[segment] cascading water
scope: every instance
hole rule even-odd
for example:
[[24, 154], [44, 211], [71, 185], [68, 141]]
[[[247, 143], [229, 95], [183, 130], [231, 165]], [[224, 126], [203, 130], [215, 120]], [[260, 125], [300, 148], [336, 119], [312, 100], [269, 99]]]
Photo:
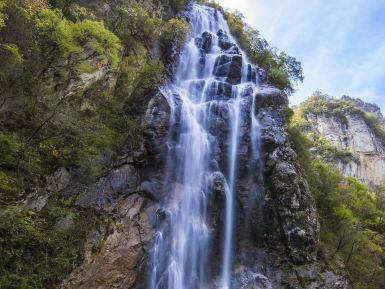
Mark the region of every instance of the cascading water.
[[[149, 289], [183, 289], [219, 287], [226, 289], [231, 288], [233, 265], [234, 228], [236, 195], [239, 166], [245, 165], [251, 168], [259, 159], [259, 127], [255, 112], [254, 92], [258, 89], [257, 72], [255, 67], [247, 63], [244, 53], [239, 49], [231, 35], [226, 21], [221, 13], [209, 7], [193, 4], [188, 12], [188, 20], [191, 26], [191, 37], [181, 54], [173, 83], [162, 89], [171, 109], [165, 190], [169, 190], [168, 196], [163, 202], [163, 209], [158, 215], [158, 227], [152, 255]], [[218, 263], [212, 256], [214, 249], [212, 242], [213, 236], [208, 209], [214, 190], [214, 183], [219, 183], [225, 197], [224, 212], [225, 217], [221, 219], [220, 227], [222, 243], [219, 250], [220, 266], [214, 265]], [[246, 138], [251, 139], [248, 159], [240, 164], [239, 151]]]

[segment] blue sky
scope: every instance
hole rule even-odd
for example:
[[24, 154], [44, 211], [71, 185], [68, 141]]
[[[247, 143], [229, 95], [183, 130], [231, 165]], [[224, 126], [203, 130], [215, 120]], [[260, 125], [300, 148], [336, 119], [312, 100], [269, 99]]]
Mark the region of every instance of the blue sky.
[[296, 93], [290, 97], [292, 104], [296, 104], [304, 100], [317, 90], [335, 97], [339, 97], [345, 94], [354, 97], [358, 97], [366, 101], [377, 103], [385, 113], [385, 0], [235, 0], [216, 0], [221, 5], [232, 10], [239, 10], [245, 17], [245, 21], [260, 31], [262, 37], [266, 38], [270, 44], [284, 51], [300, 60], [303, 66], [305, 78], [304, 83], [298, 85]]

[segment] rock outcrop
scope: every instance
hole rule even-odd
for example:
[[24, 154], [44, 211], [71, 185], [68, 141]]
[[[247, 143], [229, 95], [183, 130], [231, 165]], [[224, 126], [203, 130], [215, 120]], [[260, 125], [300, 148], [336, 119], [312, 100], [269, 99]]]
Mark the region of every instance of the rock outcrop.
[[122, 289], [135, 287], [143, 281], [140, 278], [143, 270], [141, 270], [146, 261], [149, 242], [153, 235], [153, 225], [150, 219], [154, 212], [154, 203], [139, 194], [133, 194], [126, 198], [109, 209], [114, 211], [115, 222], [107, 231], [103, 228], [99, 231], [94, 231], [89, 234], [89, 239], [86, 245], [87, 252], [84, 263], [68, 277], [60, 288], [67, 289], [85, 289], [92, 288], [96, 289], [113, 288], [120, 288]]
[[[384, 131], [384, 119], [378, 106], [364, 102], [358, 99], [353, 99], [345, 96], [337, 106], [341, 109], [341, 113], [335, 113], [327, 110], [320, 112], [306, 112], [302, 113], [302, 117], [307, 123], [305, 131], [314, 133], [324, 137], [332, 143], [338, 150], [349, 151], [352, 155], [349, 157], [336, 157], [331, 160], [341, 171], [344, 176], [352, 176], [372, 188], [374, 188], [379, 185], [385, 180], [385, 141], [384, 137], [379, 130]], [[343, 110], [344, 105], [348, 104], [354, 107], [354, 109]], [[297, 109], [301, 110], [301, 106]]]
[[[252, 153], [250, 137], [244, 137], [240, 142], [238, 155], [240, 166], [239, 181], [236, 185], [236, 203], [237, 215], [234, 247], [236, 247], [234, 281], [235, 288], [250, 289], [309, 289], [313, 288], [336, 289], [349, 289], [348, 284], [344, 278], [317, 259], [317, 247], [319, 239], [319, 222], [315, 203], [287, 137], [284, 115], [288, 104], [287, 96], [280, 90], [263, 83], [267, 74], [256, 66], [247, 65], [247, 80], [254, 83], [262, 82], [257, 91], [244, 87], [243, 93], [250, 101], [243, 109], [242, 113], [249, 113], [254, 109], [261, 133], [259, 162], [252, 167], [246, 164]], [[167, 213], [159, 209], [160, 200], [173, 194], [178, 197], [183, 185], [175, 183], [164, 185], [167, 150], [173, 147], [173, 136], [169, 135], [171, 109], [178, 108], [178, 103], [171, 107], [166, 93], [161, 89], [156, 93], [150, 93], [136, 116], [140, 121], [141, 147], [129, 150], [127, 154], [110, 163], [104, 175], [87, 187], [77, 186], [69, 172], [62, 168], [48, 178], [48, 187], [25, 203], [25, 209], [43, 209], [49, 197], [49, 192], [54, 191], [64, 196], [76, 196], [76, 206], [93, 209], [99, 214], [107, 215], [110, 222], [90, 231], [84, 248], [85, 254], [83, 262], [61, 284], [61, 289], [102, 289], [106, 288], [127, 289], [141, 289], [146, 287], [148, 261], [153, 247], [156, 223]], [[321, 134], [328, 132], [329, 138], [342, 147], [351, 147], [361, 158], [360, 163], [341, 164], [345, 170], [377, 183], [385, 177], [385, 159], [380, 157], [385, 151], [384, 145], [376, 137], [370, 126], [354, 115], [348, 115], [348, 124], [341, 122], [337, 126], [325, 116], [315, 116], [309, 120]], [[80, 106], [85, 110], [92, 108], [91, 98], [104, 92], [108, 94], [115, 89], [118, 71], [102, 65], [98, 59], [90, 59], [94, 72], [73, 75], [64, 72], [58, 80], [52, 80], [64, 64], [59, 65], [45, 73], [48, 94], [66, 98], [75, 95], [85, 95]], [[214, 67], [215, 82], [207, 90], [206, 100], [228, 100], [233, 97], [233, 85], [240, 84], [244, 60], [237, 44], [232, 42], [226, 32], [219, 30], [217, 35], [219, 47], [226, 53], [216, 59]], [[213, 195], [209, 202], [208, 219], [214, 242], [218, 242], [223, 233], [224, 204], [226, 196], [223, 175], [216, 172], [206, 177], [211, 181]], [[218, 139], [215, 155], [209, 166], [223, 168], [227, 165], [221, 154], [228, 149], [226, 134], [229, 130], [229, 110], [223, 106], [214, 104], [210, 108], [211, 117], [208, 132]], [[200, 49], [202, 63], [206, 61], [205, 54], [209, 53], [215, 36], [204, 32], [196, 44]], [[244, 135], [250, 135], [251, 124], [246, 121], [240, 125]], [[251, 179], [259, 185], [252, 197], [248, 194]], [[198, 80], [191, 83], [191, 93], [203, 84]], [[66, 107], [55, 121], [59, 122], [72, 107]], [[108, 13], [111, 8], [107, 3], [105, 9], [99, 8], [101, 13]], [[60, 89], [48, 86], [58, 81]], [[214, 250], [220, 250], [220, 244], [214, 243]]]
[[[240, 174], [241, 181], [237, 184], [236, 197], [238, 213], [237, 224], [251, 223], [250, 227], [236, 226], [236, 265], [234, 280], [235, 288], [254, 289], [320, 288], [331, 289], [349, 289], [346, 279], [317, 260], [317, 247], [319, 236], [319, 225], [315, 202], [296, 160], [297, 156], [290, 147], [285, 129], [284, 113], [288, 104], [287, 98], [281, 90], [262, 84], [256, 93], [245, 88], [244, 92], [255, 104], [250, 102], [243, 113], [249, 113], [254, 106], [260, 124], [261, 138], [261, 163], [252, 168], [245, 165], [251, 153], [250, 138], [242, 139], [239, 150]], [[166, 151], [172, 147], [173, 136], [168, 136], [171, 107], [166, 93], [160, 91], [149, 100], [141, 118], [145, 149], [138, 162], [130, 156], [128, 163], [120, 164], [82, 194], [77, 201], [80, 206], [89, 206], [112, 215], [115, 221], [111, 226], [90, 234], [85, 262], [71, 274], [62, 285], [63, 289], [141, 288], [145, 287], [148, 259], [153, 245], [156, 219], [161, 220], [163, 212], [157, 210], [160, 199], [181, 189], [180, 184], [163, 185]], [[226, 100], [232, 97], [232, 85], [240, 83], [243, 59], [236, 44], [231, 42], [223, 31], [218, 31], [219, 45], [228, 54], [216, 60], [214, 73], [218, 80], [213, 87], [208, 88], [207, 97]], [[222, 232], [219, 224], [223, 222], [225, 193], [223, 175], [214, 174], [210, 177], [214, 194], [209, 205], [209, 221], [215, 242], [219, 242]], [[226, 150], [226, 133], [228, 129], [228, 111], [222, 107], [213, 105], [210, 109], [211, 117], [209, 131], [219, 140], [215, 157], [210, 166], [227, 166], [221, 156], [221, 152]], [[205, 54], [211, 50], [213, 35], [203, 33], [196, 43], [201, 50], [201, 60], [205, 62]], [[248, 195], [250, 172], [260, 185], [257, 195], [250, 199]], [[255, 82], [263, 78], [264, 72], [256, 67], [248, 66], [248, 79]], [[191, 83], [191, 92], [202, 84], [198, 81]], [[241, 124], [242, 131], [250, 130], [250, 123]], [[178, 108], [178, 102], [173, 108]]]

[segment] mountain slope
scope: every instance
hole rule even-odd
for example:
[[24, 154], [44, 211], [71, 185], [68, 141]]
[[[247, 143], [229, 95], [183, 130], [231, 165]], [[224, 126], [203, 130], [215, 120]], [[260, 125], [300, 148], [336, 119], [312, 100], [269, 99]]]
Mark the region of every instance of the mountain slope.
[[366, 103], [360, 100], [344, 97], [340, 100], [333, 99], [319, 94], [314, 96], [296, 108], [296, 121], [302, 128], [304, 132], [310, 134], [319, 146], [315, 148], [323, 156], [325, 160], [334, 163], [341, 171], [344, 176], [352, 176], [372, 188], [380, 185], [385, 179], [385, 132], [384, 119], [379, 108], [375, 105]]
[[[177, 60], [189, 32], [188, 17], [192, 7], [182, 0], [121, 0], [117, 1], [51, 0], [0, 0], [0, 55], [5, 64], [0, 67], [0, 120], [1, 124], [0, 135], [0, 288], [93, 288], [147, 288], [149, 259], [154, 247], [155, 229], [159, 222], [166, 224], [168, 212], [161, 207], [162, 199], [183, 197], [183, 185], [177, 182], [163, 183], [167, 178], [165, 156], [174, 144], [169, 142], [171, 117], [178, 115], [161, 88], [173, 78]], [[349, 215], [349, 210], [341, 210], [341, 195], [334, 196], [339, 206], [324, 206], [318, 192], [329, 194], [328, 188], [317, 191], [312, 178], [305, 180], [306, 165], [288, 133], [288, 95], [293, 89], [293, 82], [303, 79], [301, 65], [296, 59], [269, 47], [256, 30], [245, 24], [240, 15], [227, 12], [215, 4], [208, 4], [219, 11], [210, 10], [213, 15], [223, 12], [234, 37], [239, 43], [232, 43], [221, 30], [212, 35], [202, 34], [193, 44], [199, 48], [202, 64], [210, 50], [214, 37], [221, 37], [223, 49], [232, 50], [217, 62], [217, 81], [222, 85], [211, 90], [211, 97], [228, 99], [232, 97], [232, 86], [241, 79], [240, 62], [240, 48], [246, 51], [253, 65], [248, 66], [247, 77], [261, 85], [256, 92], [245, 87], [244, 96], [247, 101], [243, 110], [252, 113], [260, 125], [260, 163], [250, 167], [247, 162], [252, 150], [250, 119], [246, 118], [241, 127], [243, 137], [237, 156], [241, 163], [235, 201], [237, 214], [235, 230], [234, 283], [238, 288], [288, 289], [322, 288], [339, 289], [349, 288], [344, 269], [354, 263], [353, 273], [368, 269], [354, 284], [375, 287], [383, 271], [380, 238], [371, 232], [380, 232], [382, 216], [374, 208], [364, 220], [368, 225], [357, 233], [355, 226], [361, 207]], [[213, 267], [220, 268], [219, 251], [226, 193], [222, 179], [213, 173], [210, 177], [213, 193], [208, 214], [213, 236]], [[212, 166], [227, 166], [221, 151], [228, 145], [224, 136], [231, 122], [225, 108], [213, 107], [211, 133], [221, 136]], [[339, 227], [346, 228], [349, 238], [334, 232], [328, 235], [332, 245], [326, 251], [319, 242], [320, 230], [318, 213], [325, 208], [340, 209], [333, 217]], [[348, 192], [357, 199], [362, 192], [369, 196], [369, 192], [352, 182]], [[356, 248], [364, 251], [372, 263], [363, 263], [363, 254], [356, 254]], [[261, 195], [250, 201], [248, 194], [251, 187]], [[212, 287], [217, 288], [218, 273], [213, 270]], [[344, 181], [335, 178], [338, 186]], [[175, 120], [175, 131], [180, 128]], [[345, 218], [354, 214], [353, 220]]]

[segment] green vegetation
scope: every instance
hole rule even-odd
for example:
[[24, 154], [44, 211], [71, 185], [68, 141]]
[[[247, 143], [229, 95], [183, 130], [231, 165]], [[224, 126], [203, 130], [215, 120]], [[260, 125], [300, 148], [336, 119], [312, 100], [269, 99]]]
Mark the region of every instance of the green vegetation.
[[233, 13], [226, 11], [218, 4], [208, 1], [200, 1], [221, 11], [227, 20], [232, 34], [236, 39], [241, 47], [247, 54], [251, 62], [255, 63], [267, 72], [267, 79], [269, 83], [283, 90], [288, 94], [294, 93], [294, 86], [298, 81], [302, 82], [304, 78], [302, 70], [301, 62], [283, 52], [278, 53], [274, 47], [270, 47], [267, 41], [260, 37], [259, 31], [246, 24], [241, 14], [237, 12]]
[[[175, 1], [129, 0], [112, 5], [108, 14], [102, 12], [103, 1], [49, 0], [0, 0], [0, 237], [0, 288], [21, 289], [56, 288], [68, 274], [82, 262], [84, 254], [84, 245], [89, 231], [104, 226], [110, 218], [108, 214], [78, 207], [75, 200], [84, 188], [92, 184], [109, 169], [114, 161], [128, 151], [141, 148], [143, 131], [138, 117], [161, 81], [170, 57], [182, 44], [189, 26], [180, 18], [164, 18], [166, 9], [180, 10], [186, 1]], [[61, 195], [50, 190], [47, 204], [40, 210], [26, 210], [20, 205], [27, 196], [45, 194], [50, 176], [63, 167], [71, 174], [71, 188]], [[97, 72], [101, 69], [113, 78], [110, 83], [104, 78], [78, 90], [76, 84], [88, 79], [88, 74]], [[92, 249], [95, 254], [104, 243], [101, 239]]]
[[353, 289], [378, 289], [385, 284], [385, 191], [383, 187], [379, 187], [376, 193], [372, 192], [366, 187], [353, 178], [343, 178], [338, 170], [331, 165], [324, 163], [323, 156], [310, 154], [310, 147], [325, 147], [330, 144], [320, 144], [319, 140], [303, 134], [301, 124], [297, 125], [295, 118], [289, 129], [292, 146], [297, 152], [299, 163], [304, 170], [311, 190], [315, 198], [321, 219], [321, 246], [319, 255], [336, 268], [344, 268], [347, 272]]
[[89, 230], [98, 226], [102, 220], [91, 211], [69, 209], [62, 205], [58, 207], [51, 207], [47, 210], [40, 212], [23, 212], [14, 207], [10, 207], [0, 213], [1, 220], [0, 225], [0, 288], [7, 288], [11, 289], [22, 288], [34, 289], [41, 288], [57, 288], [63, 278], [79, 265], [82, 260], [82, 246]]
[[[104, 27], [103, 22], [85, 19], [77, 22], [73, 22], [64, 18], [62, 12], [58, 9], [45, 9], [39, 13], [37, 21], [37, 27], [39, 30], [41, 35], [46, 38], [44, 44], [52, 48], [57, 48], [63, 57], [67, 57], [72, 54], [78, 55], [82, 58], [86, 57], [85, 52], [85, 48], [89, 46], [90, 49], [106, 59], [112, 67], [116, 67], [119, 60], [119, 50], [121, 47], [118, 37]], [[79, 12], [75, 15], [83, 15], [86, 13], [80, 14]], [[75, 18], [84, 18], [79, 16], [78, 16]]]
[[[304, 169], [312, 192], [316, 199], [317, 205], [321, 218], [321, 239], [322, 243], [320, 255], [336, 267], [342, 267], [347, 271], [353, 289], [375, 289], [382, 288], [385, 283], [385, 186], [380, 186], [373, 192], [353, 178], [344, 178], [332, 164], [335, 160], [350, 161], [355, 158], [351, 151], [347, 149], [343, 150], [339, 149], [328, 140], [312, 131], [311, 125], [308, 121], [308, 116], [325, 115], [341, 119], [346, 126], [349, 126], [347, 115], [359, 115], [379, 138], [385, 143], [385, 130], [376, 116], [366, 112], [358, 107], [354, 102], [347, 99], [334, 99], [317, 91], [312, 97], [298, 107], [292, 116], [290, 130], [290, 138], [293, 146], [297, 152], [299, 162]], [[310, 152], [311, 148], [316, 150], [316, 155]]]
[[308, 100], [301, 105], [297, 114], [297, 122], [301, 122], [303, 126], [306, 125], [306, 115], [310, 114], [317, 115], [323, 114], [327, 115], [334, 116], [341, 118], [347, 126], [346, 114], [356, 114], [361, 116], [367, 124], [380, 139], [385, 143], [385, 127], [382, 125], [380, 123], [376, 116], [363, 110], [356, 106], [354, 102], [348, 100], [342, 99], [335, 99], [323, 94], [319, 92], [315, 92]]
[[[166, 1], [163, 8], [158, 2], [149, 0], [139, 5], [133, 0], [131, 5], [121, 4], [113, 5], [108, 17], [104, 19], [100, 18], [100, 12], [70, 0], [45, 1], [19, 0], [14, 1], [2, 0], [0, 4], [1, 17], [4, 21], [0, 33], [0, 56], [4, 61], [0, 69], [0, 145], [2, 149], [0, 160], [4, 186], [13, 183], [4, 176], [26, 185], [26, 193], [33, 187], [44, 186], [44, 176], [52, 173], [60, 167], [65, 167], [75, 174], [76, 178], [84, 182], [95, 180], [116, 156], [128, 147], [138, 144], [141, 132], [136, 115], [140, 111], [161, 82], [170, 56], [184, 40], [189, 27], [183, 20], [176, 18], [163, 19], [160, 12], [154, 13], [152, 8], [167, 9], [171, 7], [179, 11], [184, 1]], [[114, 92], [102, 82], [69, 96], [64, 93], [71, 81], [81, 74], [94, 72], [102, 66], [116, 69], [119, 63], [119, 74]], [[159, 47], [162, 53], [161, 57], [154, 57], [153, 53], [155, 46]]]
[[3, 0], [1, 1], [0, 2], [0, 29], [4, 27], [5, 26], [6, 16], [2, 11], [2, 10], [5, 6], [6, 4], [4, 0]]
[[174, 12], [178, 12], [182, 10], [188, 3], [188, 0], [162, 0], [162, 1], [165, 5], [169, 5]]

